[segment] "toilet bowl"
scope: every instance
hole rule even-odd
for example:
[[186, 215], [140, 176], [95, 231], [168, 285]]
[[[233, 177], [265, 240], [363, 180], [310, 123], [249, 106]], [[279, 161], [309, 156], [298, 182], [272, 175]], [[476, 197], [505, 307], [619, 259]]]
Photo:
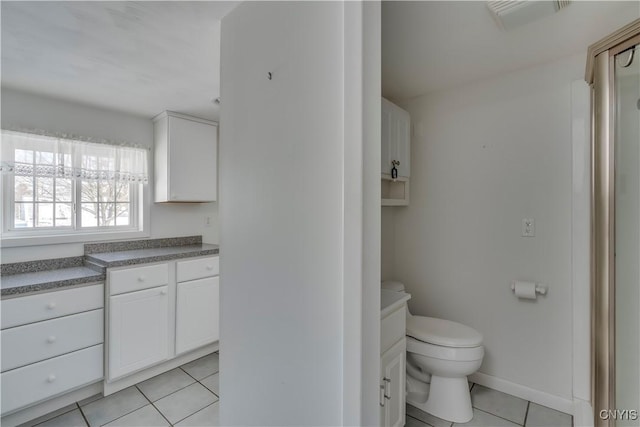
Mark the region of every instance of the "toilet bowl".
[[[406, 401], [411, 405], [440, 418], [457, 423], [469, 422], [473, 415], [467, 376], [477, 371], [481, 365], [484, 355], [483, 338], [480, 333], [469, 327], [449, 320], [413, 315], [407, 310], [406, 334], [407, 338], [407, 394]], [[398, 282], [383, 282], [383, 288], [404, 292], [404, 286]]]

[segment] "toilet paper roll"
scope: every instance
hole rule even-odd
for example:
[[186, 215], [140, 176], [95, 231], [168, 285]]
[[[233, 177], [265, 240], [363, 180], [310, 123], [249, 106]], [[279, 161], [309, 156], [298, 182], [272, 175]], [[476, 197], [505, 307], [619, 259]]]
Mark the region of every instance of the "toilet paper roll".
[[516, 296], [523, 299], [537, 299], [536, 288], [536, 283], [534, 282], [515, 281], [512, 287]]

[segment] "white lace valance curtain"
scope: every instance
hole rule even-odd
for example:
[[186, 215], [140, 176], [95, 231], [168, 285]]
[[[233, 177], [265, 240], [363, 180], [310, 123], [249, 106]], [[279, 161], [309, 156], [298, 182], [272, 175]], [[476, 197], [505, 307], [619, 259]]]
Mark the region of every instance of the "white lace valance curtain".
[[21, 132], [2, 130], [0, 168], [1, 173], [28, 176], [34, 176], [76, 178], [92, 180], [119, 181], [124, 181], [148, 183], [148, 149], [88, 142], [44, 135]]

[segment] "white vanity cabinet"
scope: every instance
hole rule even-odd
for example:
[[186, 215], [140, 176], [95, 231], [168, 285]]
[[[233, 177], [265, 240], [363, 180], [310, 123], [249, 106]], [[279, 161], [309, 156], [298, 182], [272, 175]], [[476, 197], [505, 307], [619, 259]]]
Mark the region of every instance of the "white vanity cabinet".
[[[382, 97], [381, 114], [381, 190], [382, 206], [405, 206], [409, 204], [410, 170], [410, 145], [411, 125], [409, 113]], [[397, 171], [397, 176], [391, 175], [394, 164]]]
[[154, 118], [154, 150], [155, 202], [211, 202], [217, 200], [217, 154], [218, 124], [215, 122], [169, 111], [165, 111]]
[[1, 387], [1, 406], [4, 425], [5, 416], [99, 381], [103, 379], [103, 327], [104, 285], [100, 283], [12, 298], [1, 301], [2, 322], [0, 336], [2, 346], [0, 383]]
[[402, 427], [405, 423], [405, 410], [406, 398], [405, 394], [406, 374], [406, 301], [410, 298], [409, 294], [383, 290], [382, 295], [381, 324], [381, 336], [380, 397], [380, 425], [386, 427]]
[[176, 354], [180, 354], [219, 340], [219, 270], [218, 257], [209, 257], [200, 259], [177, 262], [177, 282], [176, 321]]
[[381, 425], [385, 426], [402, 427], [405, 423], [405, 392], [406, 370], [406, 342], [403, 340], [398, 342], [389, 350], [381, 356], [381, 371], [383, 379], [382, 389], [385, 405], [383, 408], [382, 421]]

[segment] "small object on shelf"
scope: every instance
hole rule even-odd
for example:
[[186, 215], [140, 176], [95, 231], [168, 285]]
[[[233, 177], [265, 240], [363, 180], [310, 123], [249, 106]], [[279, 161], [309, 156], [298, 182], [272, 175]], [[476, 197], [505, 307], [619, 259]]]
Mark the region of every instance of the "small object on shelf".
[[397, 180], [398, 176], [398, 169], [395, 167], [400, 165], [400, 162], [396, 160], [392, 160], [391, 178], [395, 181]]

